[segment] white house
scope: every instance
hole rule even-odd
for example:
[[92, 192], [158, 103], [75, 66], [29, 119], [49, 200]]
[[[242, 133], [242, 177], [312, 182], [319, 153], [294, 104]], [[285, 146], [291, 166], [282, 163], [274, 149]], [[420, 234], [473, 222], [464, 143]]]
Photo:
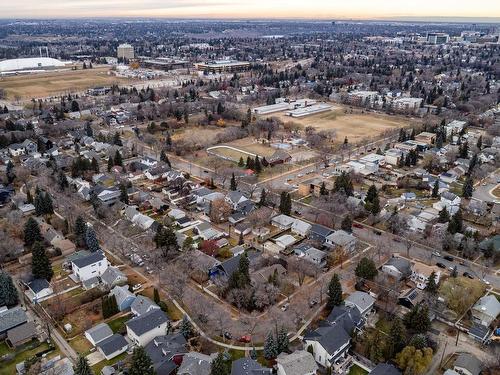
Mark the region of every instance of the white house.
[[72, 266], [73, 274], [81, 281], [85, 281], [91, 278], [104, 275], [103, 274], [109, 266], [109, 262], [103, 252], [99, 251], [96, 251], [87, 256], [76, 259], [71, 262]]
[[332, 249], [342, 248], [349, 252], [353, 252], [355, 248], [356, 244], [356, 237], [350, 234], [343, 230], [337, 230], [326, 237], [325, 244], [328, 247]]
[[406, 278], [411, 276], [412, 273], [411, 264], [409, 261], [403, 258], [396, 257], [392, 257], [382, 266], [381, 271], [386, 274], [390, 275], [398, 280], [402, 280]]
[[440, 278], [441, 273], [439, 268], [433, 266], [429, 266], [422, 263], [415, 263], [412, 267], [412, 274], [409, 278], [416, 284], [417, 288], [423, 290], [427, 286], [430, 275], [434, 272], [435, 274], [435, 281], [438, 285]]
[[306, 237], [310, 231], [312, 227], [312, 225], [304, 221], [297, 219], [296, 218], [294, 222], [292, 225], [291, 229], [292, 233], [298, 234], [299, 235], [303, 237]]
[[144, 346], [151, 342], [155, 337], [165, 335], [169, 324], [169, 319], [161, 309], [154, 309], [130, 320], [126, 324], [128, 338], [136, 345]]
[[100, 342], [112, 336], [113, 332], [107, 323], [101, 323], [87, 330], [84, 334], [87, 340], [94, 346], [95, 346]]
[[279, 228], [283, 230], [286, 230], [291, 228], [295, 221], [295, 219], [289, 216], [282, 214], [272, 217], [271, 224], [274, 226]]
[[350, 337], [341, 324], [336, 324], [332, 326], [328, 326], [318, 327], [315, 331], [307, 333], [304, 337], [304, 347], [307, 351], [308, 347], [312, 347], [313, 355], [316, 362], [322, 366], [328, 368], [333, 367], [347, 358], [350, 345]]
[[362, 317], [366, 318], [366, 317], [372, 309], [376, 300], [369, 294], [365, 292], [360, 291], [356, 291], [349, 295], [345, 300], [345, 305], [349, 307], [353, 307], [357, 308], [360, 313]]
[[450, 215], [452, 215], [456, 213], [460, 208], [461, 198], [454, 194], [455, 193], [448, 192], [444, 192], [441, 196], [440, 201], [437, 202], [433, 204], [433, 208], [439, 211], [440, 211], [444, 208], [447, 208], [446, 209]]
[[480, 298], [472, 308], [472, 320], [476, 323], [484, 326], [489, 327], [494, 320], [500, 315], [500, 303], [494, 295], [490, 294], [491, 295], [486, 295]]
[[158, 163], [159, 162], [155, 159], [147, 156], [143, 156], [140, 160], [140, 164], [141, 163], [149, 167], [153, 167], [157, 165]]
[[26, 294], [31, 301], [35, 303], [39, 301], [52, 294], [53, 294], [53, 290], [50, 286], [49, 282], [45, 279], [35, 279], [26, 285], [28, 289], [26, 290]]

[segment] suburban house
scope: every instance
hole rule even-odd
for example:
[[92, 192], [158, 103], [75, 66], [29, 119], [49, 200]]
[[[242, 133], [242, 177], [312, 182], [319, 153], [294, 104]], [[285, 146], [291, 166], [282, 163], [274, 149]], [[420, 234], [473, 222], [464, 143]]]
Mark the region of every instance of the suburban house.
[[37, 143], [34, 142], [29, 139], [25, 139], [22, 143], [17, 143], [9, 145], [8, 148], [9, 154], [14, 157], [17, 156], [25, 155], [29, 155], [33, 154], [37, 152]]
[[211, 375], [211, 365], [213, 358], [208, 355], [196, 352], [189, 352], [184, 355], [182, 362], [180, 366], [177, 371], [177, 375]]
[[241, 358], [232, 362], [231, 371], [231, 375], [272, 375], [272, 369], [264, 367], [257, 362], [257, 361], [250, 358]]
[[392, 257], [382, 266], [381, 271], [386, 274], [390, 275], [398, 280], [402, 280], [407, 278], [412, 275], [412, 270], [411, 263], [407, 260], [403, 258], [396, 257]]
[[351, 341], [351, 334], [362, 329], [364, 325], [364, 320], [356, 307], [336, 306], [333, 309], [327, 319], [319, 323], [319, 327], [315, 330], [306, 332], [303, 340], [306, 351], [311, 345], [315, 361], [326, 368], [332, 368], [334, 373], [341, 373], [348, 368], [351, 361], [348, 352]]
[[492, 323], [497, 318], [500, 313], [500, 303], [495, 295], [489, 294], [491, 295], [486, 295], [480, 298], [472, 308], [471, 310], [472, 314], [472, 321], [485, 327], [489, 327]]
[[276, 227], [280, 229], [285, 230], [290, 229], [294, 223], [296, 219], [293, 218], [289, 216], [282, 214], [276, 216], [271, 219], [271, 224]]
[[82, 257], [76, 259], [71, 262], [73, 274], [78, 280], [83, 281], [99, 276], [100, 278], [109, 266], [109, 263], [104, 253], [100, 251], [96, 251], [86, 256]]
[[210, 278], [221, 277], [227, 279], [229, 279], [233, 273], [237, 270], [239, 266], [239, 262], [242, 255], [237, 255], [227, 259], [221, 263], [217, 264], [212, 268], [210, 269], [209, 274]]
[[135, 316], [139, 316], [150, 311], [154, 309], [159, 309], [161, 308], [147, 297], [140, 295], [138, 295], [135, 299], [131, 306], [131, 311]]
[[156, 337], [164, 335], [167, 331], [169, 320], [163, 311], [159, 309], [154, 309], [150, 311], [132, 319], [127, 322], [126, 321], [127, 335], [134, 344], [144, 346], [151, 342]]
[[344, 302], [347, 307], [353, 307], [357, 308], [362, 317], [366, 318], [372, 309], [375, 303], [375, 299], [369, 294], [365, 292], [359, 291], [355, 291], [346, 298]]
[[281, 150], [277, 150], [269, 157], [268, 161], [271, 166], [273, 166], [279, 164], [283, 164], [291, 161], [292, 160], [292, 156], [285, 151]]
[[312, 224], [309, 233], [309, 239], [317, 242], [322, 244], [325, 243], [327, 237], [335, 231], [325, 226], [318, 224]]
[[120, 190], [116, 188], [111, 188], [109, 189], [105, 189], [100, 192], [97, 194], [97, 198], [99, 202], [105, 206], [111, 206], [117, 202], [118, 202], [121, 194]]
[[16, 306], [16, 307], [9, 309], [6, 307], [0, 307], [0, 339], [4, 338], [8, 331], [27, 322], [27, 315], [21, 306]]
[[460, 353], [453, 364], [453, 369], [450, 375], [478, 375], [482, 372], [483, 365], [481, 361], [473, 355], [469, 353]]
[[153, 167], [158, 164], [158, 161], [155, 159], [147, 156], [143, 156], [140, 160], [140, 164], [141, 163], [149, 167]]
[[321, 197], [321, 190], [324, 183], [324, 185], [327, 193], [333, 190], [334, 183], [330, 180], [325, 180], [321, 178], [316, 178], [314, 179], [308, 180], [300, 183], [298, 187], [298, 193], [302, 196], [306, 196], [311, 194], [317, 197]]
[[117, 334], [113, 334], [113, 335], [101, 341], [97, 344], [97, 348], [99, 352], [103, 355], [106, 360], [110, 360], [123, 353], [127, 350], [129, 345], [123, 335]]
[[452, 215], [456, 213], [460, 208], [461, 198], [456, 195], [455, 194], [448, 191], [447, 191], [441, 194], [441, 196], [440, 201], [437, 202], [433, 204], [433, 208], [434, 208], [440, 212], [443, 208], [447, 208], [446, 209], [450, 215]]
[[30, 321], [9, 330], [7, 334], [6, 342], [10, 348], [16, 348], [30, 341], [37, 336], [37, 332], [36, 327], [34, 322]]
[[278, 356], [276, 360], [277, 364], [277, 375], [316, 375], [317, 373], [318, 367], [316, 363], [312, 354], [304, 350], [298, 350], [290, 354], [282, 353]]
[[124, 285], [122, 286], [116, 286], [111, 290], [109, 295], [115, 297], [116, 301], [119, 311], [124, 311], [130, 308], [133, 302], [135, 301], [136, 297], [133, 293], [129, 292], [128, 285]]
[[209, 223], [204, 222], [199, 224], [193, 228], [194, 233], [195, 233], [200, 236], [203, 240], [216, 240], [224, 236], [224, 233], [212, 227]]
[[175, 333], [177, 334], [163, 335], [154, 337], [145, 347], [145, 351], [151, 359], [155, 371], [157, 375], [168, 375], [173, 374], [178, 367], [183, 361], [183, 357], [187, 352], [187, 341], [181, 333]]
[[112, 266], [109, 266], [104, 272], [101, 276], [101, 280], [104, 285], [109, 288], [112, 288], [117, 285], [122, 285], [126, 283], [127, 283], [127, 276], [121, 271], [116, 267]]
[[343, 230], [337, 230], [326, 237], [325, 245], [333, 250], [342, 248], [348, 252], [353, 252], [355, 248], [356, 244], [356, 237]]
[[27, 284], [26, 283], [27, 289], [25, 293], [30, 300], [35, 303], [48, 296], [53, 294], [53, 290], [50, 286], [49, 282], [45, 279], [35, 279]]
[[166, 165], [158, 165], [151, 168], [147, 169], [145, 173], [144, 174], [148, 180], [154, 181], [166, 178], [167, 174], [170, 170], [170, 168]]
[[311, 229], [312, 225], [304, 221], [297, 219], [296, 219], [292, 225], [291, 229], [292, 233], [298, 234], [299, 235], [303, 237], [306, 237]]
[[310, 262], [319, 267], [324, 267], [326, 264], [327, 259], [328, 255], [327, 253], [321, 250], [317, 249], [313, 247], [309, 247], [308, 249], [304, 251], [304, 259]]
[[439, 282], [441, 273], [438, 267], [433, 266], [429, 266], [425, 264], [419, 262], [412, 265], [412, 273], [410, 279], [415, 283], [418, 288], [423, 290], [427, 285], [430, 276], [434, 271], [435, 277], [435, 281], [437, 285]]
[[239, 205], [249, 199], [244, 196], [244, 194], [238, 191], [231, 191], [225, 196], [225, 201], [230, 204], [233, 210], [236, 210], [238, 206]]
[[84, 334], [87, 340], [94, 346], [95, 346], [102, 341], [112, 336], [113, 332], [107, 323], [100, 323], [86, 331], [85, 332]]

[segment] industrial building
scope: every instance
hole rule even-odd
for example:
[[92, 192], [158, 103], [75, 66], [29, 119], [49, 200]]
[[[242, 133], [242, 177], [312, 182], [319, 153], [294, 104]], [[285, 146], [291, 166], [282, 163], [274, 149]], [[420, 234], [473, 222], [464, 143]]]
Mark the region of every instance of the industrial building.
[[141, 63], [141, 65], [147, 68], [162, 70], [168, 71], [169, 70], [186, 68], [189, 66], [189, 62], [186, 60], [173, 59], [173, 58], [160, 57], [160, 58], [144, 60]]
[[241, 62], [233, 60], [219, 60], [217, 61], [212, 61], [201, 63], [196, 63], [195, 68], [200, 71], [211, 73], [217, 73], [238, 72], [245, 71], [250, 69], [250, 62]]
[[48, 68], [52, 68], [63, 67], [67, 64], [57, 59], [46, 57], [37, 57], [35, 58], [24, 58], [12, 59], [0, 61], [0, 74], [5, 74], [23, 71], [38, 70], [42, 70]]
[[253, 112], [258, 115], [262, 115], [289, 110], [293, 110], [310, 106], [314, 105], [318, 102], [316, 100], [307, 98], [303, 99], [298, 99], [294, 101], [291, 101], [287, 99], [281, 98], [277, 98], [275, 104], [268, 105], [254, 108]]
[[435, 45], [442, 44], [446, 44], [449, 42], [450, 38], [448, 34], [444, 33], [428, 33], [427, 36], [427, 42], [431, 44], [437, 44]]
[[117, 47], [117, 58], [119, 59], [123, 59], [127, 60], [134, 59], [135, 55], [133, 46], [129, 44], [122, 44]]
[[286, 115], [295, 118], [299, 118], [324, 112], [330, 111], [332, 107], [331, 105], [324, 103], [320, 103], [318, 104], [317, 104], [305, 107], [298, 108], [287, 112]]

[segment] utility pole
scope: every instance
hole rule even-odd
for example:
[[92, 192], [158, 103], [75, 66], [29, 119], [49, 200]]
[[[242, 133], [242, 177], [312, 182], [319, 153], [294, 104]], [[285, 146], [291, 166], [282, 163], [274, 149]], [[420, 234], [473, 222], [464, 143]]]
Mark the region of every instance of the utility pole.
[[445, 345], [442, 356], [440, 362], [440, 367], [442, 366], [443, 360], [446, 352], [447, 344], [448, 346], [448, 341], [445, 341]]

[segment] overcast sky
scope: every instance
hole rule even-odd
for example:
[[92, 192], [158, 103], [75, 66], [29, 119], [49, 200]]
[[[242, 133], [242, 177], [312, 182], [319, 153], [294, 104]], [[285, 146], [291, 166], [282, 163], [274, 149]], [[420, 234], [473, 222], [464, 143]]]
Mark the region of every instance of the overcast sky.
[[353, 18], [366, 19], [408, 17], [500, 17], [500, 0], [375, 0], [20, 0], [16, 1], [0, 0], [0, 18], [66, 18], [89, 17], [166, 17], [205, 18]]

